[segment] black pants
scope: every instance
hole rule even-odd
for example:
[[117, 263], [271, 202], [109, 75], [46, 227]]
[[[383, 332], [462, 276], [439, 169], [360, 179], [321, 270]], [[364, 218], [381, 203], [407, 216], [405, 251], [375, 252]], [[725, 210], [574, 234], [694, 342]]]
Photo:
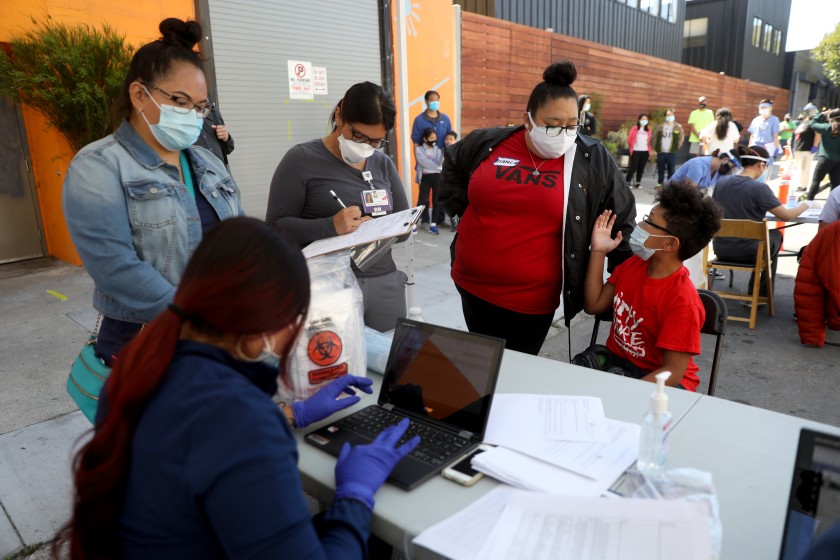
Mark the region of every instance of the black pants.
[[649, 158], [649, 151], [640, 151], [636, 150], [631, 155], [626, 177], [627, 182], [630, 183], [634, 170], [636, 175], [635, 183], [640, 183], [644, 170]]
[[552, 321], [554, 313], [535, 315], [519, 313], [492, 304], [470, 293], [456, 285], [461, 296], [463, 311], [469, 331], [501, 338], [506, 341], [506, 348], [534, 355], [538, 354], [544, 342]]
[[426, 206], [426, 210], [421, 218], [421, 223], [428, 223], [430, 214], [429, 209], [429, 196], [431, 192], [432, 223], [441, 224], [445, 221], [445, 214], [438, 202], [438, 196], [440, 189], [441, 177], [441, 173], [432, 173], [430, 174], [423, 174], [420, 182], [418, 200], [417, 204]]
[[830, 188], [833, 189], [840, 184], [840, 160], [835, 160], [829, 159], [821, 155], [817, 161], [814, 171], [811, 185], [807, 196], [808, 200], [814, 200], [819, 190], [819, 185], [827, 174], [830, 180]]
[[658, 184], [664, 184], [665, 172], [667, 167], [667, 179], [669, 180], [673, 176], [675, 167], [676, 153], [659, 153], [657, 156], [657, 160]]

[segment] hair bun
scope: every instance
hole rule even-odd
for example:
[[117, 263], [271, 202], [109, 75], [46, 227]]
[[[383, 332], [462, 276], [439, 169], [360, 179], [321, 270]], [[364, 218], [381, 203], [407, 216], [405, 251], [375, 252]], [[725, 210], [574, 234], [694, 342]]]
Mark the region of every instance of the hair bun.
[[167, 18], [160, 23], [159, 27], [162, 37], [163, 42], [183, 47], [187, 49], [192, 50], [201, 39], [202, 35], [202, 29], [199, 23], [193, 20], [186, 21], [176, 18]]
[[567, 61], [556, 62], [547, 67], [543, 74], [543, 80], [550, 85], [567, 86], [571, 86], [577, 78], [577, 72], [574, 63]]

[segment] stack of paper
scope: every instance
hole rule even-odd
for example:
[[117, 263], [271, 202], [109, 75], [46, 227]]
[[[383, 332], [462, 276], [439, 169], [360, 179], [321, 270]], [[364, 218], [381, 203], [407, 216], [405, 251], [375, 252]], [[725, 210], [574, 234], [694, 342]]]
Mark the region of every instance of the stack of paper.
[[484, 442], [499, 445], [497, 449], [480, 454], [473, 459], [474, 468], [503, 482], [519, 488], [557, 494], [584, 496], [598, 496], [604, 493], [610, 486], [638, 457], [639, 425], [606, 419], [600, 399], [593, 397], [584, 397], [514, 394], [496, 394], [494, 400]]
[[461, 511], [421, 533], [413, 542], [454, 560], [564, 560], [669, 560], [675, 558], [686, 560], [707, 560], [710, 556], [708, 524], [708, 508], [705, 503], [668, 501], [569, 497], [560, 499], [555, 496], [522, 491], [500, 486]]

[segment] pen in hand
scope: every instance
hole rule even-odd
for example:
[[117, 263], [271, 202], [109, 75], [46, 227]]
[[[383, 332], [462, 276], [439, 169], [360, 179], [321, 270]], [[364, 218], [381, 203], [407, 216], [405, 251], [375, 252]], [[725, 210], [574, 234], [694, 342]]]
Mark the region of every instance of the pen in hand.
[[339, 205], [343, 208], [347, 208], [346, 206], [333, 190], [330, 190], [329, 192]]

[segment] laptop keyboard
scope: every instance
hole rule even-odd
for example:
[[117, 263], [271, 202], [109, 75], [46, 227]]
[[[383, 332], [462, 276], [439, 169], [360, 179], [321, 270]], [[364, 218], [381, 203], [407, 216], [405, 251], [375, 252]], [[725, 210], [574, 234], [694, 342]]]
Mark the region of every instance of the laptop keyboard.
[[[400, 445], [417, 434], [421, 439], [420, 443], [411, 454], [415, 458], [436, 466], [440, 465], [470, 444], [468, 440], [459, 437], [417, 422], [411, 421], [408, 429], [397, 445]], [[338, 426], [373, 439], [384, 430], [390, 426], [398, 423], [404, 416], [375, 405], [366, 408], [337, 422]]]

